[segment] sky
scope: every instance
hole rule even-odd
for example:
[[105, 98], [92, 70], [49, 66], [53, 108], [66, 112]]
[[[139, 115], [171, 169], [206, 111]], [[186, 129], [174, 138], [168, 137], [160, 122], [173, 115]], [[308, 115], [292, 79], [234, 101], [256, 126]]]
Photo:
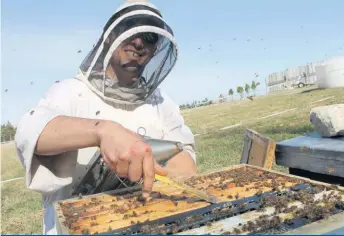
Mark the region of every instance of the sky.
[[[260, 0], [149, 0], [160, 9], [165, 20], [173, 29], [179, 49], [179, 57], [175, 67], [161, 86], [178, 104], [189, 103], [195, 100], [216, 99], [221, 93], [226, 94], [231, 87], [235, 91], [237, 86], [256, 80], [262, 84], [257, 93], [265, 93], [265, 78], [271, 73], [281, 71], [287, 68], [301, 65], [314, 61], [321, 61], [331, 57], [344, 55], [344, 1], [340, 0], [290, 0], [286, 1]], [[62, 0], [56, 1], [36, 0], [32, 1], [14, 0], [1, 0], [1, 121], [5, 124], [8, 120], [16, 125], [25, 112], [37, 105], [38, 101], [55, 81], [74, 77], [80, 64], [97, 40], [105, 23], [124, 0], [104, 0], [100, 1], [80, 0]]]

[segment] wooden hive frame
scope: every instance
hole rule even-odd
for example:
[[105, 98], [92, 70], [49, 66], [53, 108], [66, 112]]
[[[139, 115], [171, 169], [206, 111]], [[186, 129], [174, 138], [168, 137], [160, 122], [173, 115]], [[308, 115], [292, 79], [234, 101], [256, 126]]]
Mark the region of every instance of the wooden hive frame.
[[275, 161], [275, 157], [276, 143], [275, 141], [255, 131], [250, 129], [246, 129], [244, 137], [244, 143], [242, 152], [242, 156], [240, 162], [242, 164], [247, 164], [266, 168], [271, 169]]
[[[272, 211], [273, 210], [271, 207], [263, 212], [258, 212], [256, 211], [245, 213], [242, 215], [236, 216], [229, 218], [213, 223], [209, 226], [204, 226], [197, 229], [187, 230], [177, 234], [178, 235], [199, 235], [212, 234], [219, 235], [229, 231], [233, 232], [233, 228], [234, 230], [239, 223], [244, 224], [249, 221], [253, 221], [263, 215]], [[286, 232], [282, 234], [288, 235], [305, 234], [323, 234], [333, 232], [340, 231], [342, 235], [344, 232], [344, 212], [342, 212], [337, 214], [329, 216], [328, 218], [313, 222]], [[326, 187], [332, 188], [334, 186], [331, 184], [325, 183], [318, 181], [312, 180], [308, 178], [297, 176], [277, 171], [256, 166], [252, 166], [247, 164], [242, 164], [235, 166], [250, 166], [259, 170], [265, 171], [288, 177], [291, 177], [297, 179], [302, 180], [309, 183]], [[337, 186], [337, 189], [342, 192], [344, 192], [344, 187]], [[217, 172], [212, 170], [203, 174], [205, 174]], [[223, 168], [217, 171], [227, 170], [231, 168]], [[284, 213], [281, 218], [285, 217]], [[242, 232], [241, 234], [246, 234]], [[344, 200], [344, 197], [341, 198]]]
[[[239, 168], [247, 167], [275, 174], [279, 176], [283, 176], [297, 180], [309, 182], [317, 185], [326, 186], [330, 187], [332, 185], [321, 183], [322, 182], [313, 181], [309, 179], [282, 173], [277, 171], [270, 170], [270, 169], [253, 166], [245, 164], [241, 164], [235, 166], [223, 168], [216, 170], [209, 171], [198, 175], [199, 177], [208, 175], [214, 173], [233, 170]], [[71, 234], [70, 230], [65, 226], [64, 222], [67, 220], [64, 215], [59, 202], [55, 202], [54, 204], [57, 229], [59, 234]], [[88, 200], [92, 198], [103, 197], [106, 195], [114, 195], [122, 193], [127, 190], [124, 189], [120, 190], [111, 191], [106, 193], [102, 193], [83, 197], [84, 200]], [[190, 208], [183, 211], [187, 212], [188, 210], [200, 208], [204, 207], [208, 205], [208, 203], [202, 202], [197, 202], [190, 205], [183, 205]], [[162, 188], [172, 188], [168, 186], [165, 186], [161, 183], [156, 183], [155, 186], [158, 190], [162, 190]], [[74, 199], [69, 199], [64, 202], [77, 202], [82, 200], [76, 198], [72, 198]], [[254, 192], [246, 196], [255, 195]], [[221, 201], [221, 197], [219, 200]], [[344, 190], [343, 188], [340, 189]]]

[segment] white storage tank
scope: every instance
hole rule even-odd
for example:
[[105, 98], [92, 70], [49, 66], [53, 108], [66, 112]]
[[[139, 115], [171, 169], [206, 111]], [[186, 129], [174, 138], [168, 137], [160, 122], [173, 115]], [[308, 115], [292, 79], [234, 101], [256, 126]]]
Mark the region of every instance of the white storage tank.
[[305, 66], [305, 70], [307, 75], [311, 74], [309, 68], [309, 64], [308, 64], [306, 65]]
[[288, 68], [288, 78], [292, 78], [293, 76], [293, 68]]
[[299, 67], [295, 67], [295, 77], [299, 77], [300, 75]]
[[304, 66], [299, 66], [298, 70], [299, 68], [299, 76], [302, 76], [303, 77], [305, 72], [306, 75], [306, 67]]
[[340, 56], [342, 57], [336, 57], [329, 59], [322, 64], [324, 65], [316, 66], [315, 68], [317, 79], [318, 87], [321, 88], [329, 88], [340, 87], [344, 87], [344, 56]]
[[318, 64], [314, 62], [313, 64], [312, 62], [312, 73], [315, 73], [315, 67], [319, 65]]
[[299, 68], [295, 67], [293, 69], [293, 78], [295, 78], [299, 76], [298, 69]]
[[288, 71], [289, 73], [288, 74], [289, 78], [293, 78], [294, 74], [293, 68], [289, 68]]
[[307, 76], [306, 82], [309, 84], [317, 84], [317, 77], [314, 75], [309, 75], [311, 76]]
[[270, 86], [269, 87], [269, 92], [274, 92], [281, 91], [285, 89], [284, 84], [285, 83], [281, 83], [277, 84], [274, 85]]
[[284, 69], [283, 74], [284, 81], [287, 81], [288, 79], [288, 74], [286, 70], [285, 71]]
[[318, 66], [320, 66], [324, 64], [325, 63], [318, 61], [320, 62], [313, 62], [312, 65], [312, 73], [316, 73], [315, 68]]
[[307, 70], [308, 74], [312, 74], [313, 73], [312, 64], [311, 63], [307, 65]]

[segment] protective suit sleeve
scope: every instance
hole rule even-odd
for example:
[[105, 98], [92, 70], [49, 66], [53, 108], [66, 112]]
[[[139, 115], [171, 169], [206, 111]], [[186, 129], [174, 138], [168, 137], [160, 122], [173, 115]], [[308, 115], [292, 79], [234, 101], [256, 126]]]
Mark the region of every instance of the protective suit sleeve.
[[160, 95], [163, 101], [161, 105], [160, 114], [163, 120], [163, 124], [164, 138], [165, 140], [169, 140], [178, 141], [184, 144], [184, 151], [187, 151], [195, 162], [196, 164], [196, 158], [195, 145], [194, 136], [190, 128], [185, 124], [184, 119], [180, 112], [179, 106], [169, 98], [167, 94], [166, 94], [159, 90]]
[[70, 79], [62, 81], [51, 86], [51, 87], [35, 108], [28, 111], [21, 119], [18, 125], [15, 140], [16, 151], [19, 158], [26, 171], [26, 185], [29, 189], [40, 192], [44, 194], [50, 194], [71, 183], [72, 181], [73, 168], [75, 168], [77, 156], [75, 153], [65, 153], [55, 156], [40, 156], [35, 154], [35, 146], [42, 131], [51, 120], [62, 115], [69, 116], [73, 116], [75, 112], [77, 99], [76, 90], [79, 81]]

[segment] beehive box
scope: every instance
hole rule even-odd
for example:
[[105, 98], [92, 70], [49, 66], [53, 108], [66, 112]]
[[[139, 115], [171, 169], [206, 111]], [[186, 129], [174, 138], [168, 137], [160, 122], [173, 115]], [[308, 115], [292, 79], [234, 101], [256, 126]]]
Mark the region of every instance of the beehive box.
[[[281, 173], [253, 166], [244, 164], [204, 174], [187, 179], [185, 183], [196, 188], [206, 190], [217, 197], [218, 203], [212, 204], [202, 201], [174, 187], [161, 183], [155, 183], [152, 194], [152, 198], [147, 202], [142, 202], [140, 198], [141, 193], [140, 188], [133, 188], [120, 190], [56, 202], [54, 204], [59, 233], [66, 234], [91, 234], [108, 233], [133, 234], [137, 233], [154, 234], [170, 234], [182, 233], [195, 234], [212, 233], [221, 234], [258, 232], [264, 230], [260, 225], [267, 225], [273, 228], [281, 224], [292, 224], [294, 219], [302, 217], [308, 217], [308, 223], [340, 212], [344, 209], [343, 190], [336, 187]], [[246, 216], [233, 224], [223, 223], [227, 219], [234, 219], [241, 216]], [[321, 197], [313, 198], [323, 192], [328, 193]], [[309, 209], [309, 213], [303, 209]]]

